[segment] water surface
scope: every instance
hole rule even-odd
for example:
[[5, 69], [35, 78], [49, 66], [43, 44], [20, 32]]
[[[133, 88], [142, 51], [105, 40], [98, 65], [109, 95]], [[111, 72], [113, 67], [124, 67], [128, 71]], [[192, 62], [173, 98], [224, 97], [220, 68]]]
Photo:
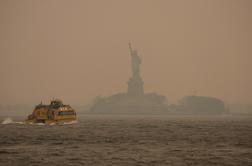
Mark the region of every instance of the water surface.
[[252, 165], [252, 117], [241, 117], [223, 116], [219, 117], [181, 116], [109, 116], [88, 115], [79, 117], [79, 123], [70, 125], [55, 125], [51, 126], [45, 125], [28, 125], [11, 123], [11, 124], [0, 125], [0, 165], [6, 166], [31, 165], [59, 165], [86, 165], [90, 166], [95, 165], [119, 166], [123, 165], [127, 166], [132, 165], [179, 165], [183, 166], [190, 165], [220, 165], [247, 166]]

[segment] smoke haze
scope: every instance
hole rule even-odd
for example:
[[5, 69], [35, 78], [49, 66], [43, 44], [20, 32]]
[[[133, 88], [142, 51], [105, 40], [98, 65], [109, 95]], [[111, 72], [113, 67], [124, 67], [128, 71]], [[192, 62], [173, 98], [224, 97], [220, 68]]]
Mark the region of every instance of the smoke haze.
[[195, 89], [198, 94], [217, 97], [229, 102], [252, 103], [252, 78], [251, 74], [252, 68], [252, 1], [248, 0], [154, 0], [130, 0], [126, 1], [118, 0], [77, 0], [71, 1], [57, 0], [51, 1], [47, 0], [39, 1], [28, 0], [20, 1], [1, 0], [0, 5], [0, 94], [0, 104], [33, 104], [42, 101], [47, 101], [53, 97], [60, 98], [67, 103], [78, 104], [89, 103], [96, 95], [107, 95], [122, 91], [126, 91], [127, 85], [126, 83], [130, 75], [130, 56], [127, 43], [131, 41], [133, 46], [137, 49], [143, 60], [141, 68], [142, 77], [145, 83], [144, 87], [146, 92], [154, 91], [167, 96], [168, 100], [173, 102], [186, 95], [191, 95]]

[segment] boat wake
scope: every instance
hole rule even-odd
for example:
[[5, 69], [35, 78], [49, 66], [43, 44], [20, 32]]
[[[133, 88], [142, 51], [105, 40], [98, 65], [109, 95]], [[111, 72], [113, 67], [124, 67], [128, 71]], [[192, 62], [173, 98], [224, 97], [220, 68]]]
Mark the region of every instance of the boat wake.
[[[20, 121], [22, 122], [18, 121], [13, 121], [13, 119], [11, 118], [6, 118], [0, 123], [4, 125], [11, 124], [22, 124], [33, 125], [37, 125], [42, 126], [47, 124], [44, 123], [27, 123]], [[69, 125], [78, 123], [78, 122], [77, 120], [73, 120], [73, 121], [58, 123], [51, 123], [47, 125]]]
[[5, 118], [2, 122], [1, 124], [5, 124], [3, 125], [8, 124], [24, 124], [24, 122], [13, 121], [11, 118]]
[[78, 123], [78, 121], [76, 120], [72, 120], [74, 121], [64, 122], [60, 122], [56, 123], [58, 122], [54, 123], [50, 123], [49, 125], [69, 125]]
[[66, 122], [63, 123], [64, 125], [75, 124], [79, 122], [76, 120], [72, 120], [74, 121]]
[[1, 124], [9, 124], [13, 123], [13, 120], [10, 118], [6, 118], [6, 120], [5, 118]]

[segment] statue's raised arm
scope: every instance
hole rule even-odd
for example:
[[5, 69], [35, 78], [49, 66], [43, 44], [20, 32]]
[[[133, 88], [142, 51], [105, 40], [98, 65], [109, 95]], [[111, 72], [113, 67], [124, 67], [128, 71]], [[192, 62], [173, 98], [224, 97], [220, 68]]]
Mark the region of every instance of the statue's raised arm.
[[130, 41], [129, 43], [129, 47], [131, 56], [132, 56], [133, 52]]

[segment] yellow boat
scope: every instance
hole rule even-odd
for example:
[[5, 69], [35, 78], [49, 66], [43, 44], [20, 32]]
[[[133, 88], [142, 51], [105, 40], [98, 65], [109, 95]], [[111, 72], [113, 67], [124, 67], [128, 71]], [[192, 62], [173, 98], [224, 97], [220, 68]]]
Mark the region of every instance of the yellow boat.
[[64, 105], [61, 100], [56, 99], [51, 101], [50, 105], [46, 105], [42, 104], [42, 103], [36, 106], [32, 113], [33, 114], [30, 114], [25, 122], [25, 123], [29, 124], [36, 123], [53, 124], [57, 124], [73, 122], [77, 120], [75, 110], [69, 105]]

